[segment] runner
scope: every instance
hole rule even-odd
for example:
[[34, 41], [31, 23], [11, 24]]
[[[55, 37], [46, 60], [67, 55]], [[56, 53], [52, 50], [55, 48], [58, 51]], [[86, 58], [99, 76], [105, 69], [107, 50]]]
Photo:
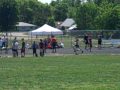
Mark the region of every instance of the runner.
[[73, 47], [75, 54], [78, 55], [78, 51], [82, 51], [80, 52], [83, 53], [83, 51], [80, 47], [79, 44], [79, 40], [76, 36], [73, 46]]

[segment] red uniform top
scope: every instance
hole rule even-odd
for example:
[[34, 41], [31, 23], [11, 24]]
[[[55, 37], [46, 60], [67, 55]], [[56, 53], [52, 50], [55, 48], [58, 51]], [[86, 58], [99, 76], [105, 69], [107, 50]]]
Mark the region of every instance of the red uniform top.
[[52, 42], [57, 42], [56, 38], [51, 38], [51, 42], [54, 43]]

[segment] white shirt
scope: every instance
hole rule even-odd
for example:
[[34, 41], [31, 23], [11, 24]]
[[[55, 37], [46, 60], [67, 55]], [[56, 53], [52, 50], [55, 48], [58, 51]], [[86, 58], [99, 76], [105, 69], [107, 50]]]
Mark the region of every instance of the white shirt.
[[16, 42], [14, 44], [13, 42], [12, 48], [14, 49], [18, 49], [19, 44], [20, 43]]

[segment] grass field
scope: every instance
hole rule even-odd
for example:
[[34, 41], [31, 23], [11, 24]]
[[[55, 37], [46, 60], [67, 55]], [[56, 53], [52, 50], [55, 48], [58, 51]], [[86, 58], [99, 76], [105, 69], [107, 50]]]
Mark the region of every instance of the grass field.
[[64, 57], [56, 56], [49, 56], [42, 58], [0, 58], [0, 90], [120, 90], [120, 56], [111, 56], [99, 55], [97, 56], [93, 55], [90, 56], [62, 56]]

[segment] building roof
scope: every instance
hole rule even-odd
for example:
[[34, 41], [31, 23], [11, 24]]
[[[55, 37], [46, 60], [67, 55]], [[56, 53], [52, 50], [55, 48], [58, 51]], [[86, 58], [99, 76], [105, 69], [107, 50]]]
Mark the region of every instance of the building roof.
[[59, 26], [70, 27], [74, 24], [75, 24], [75, 22], [72, 18], [68, 18]]
[[37, 25], [35, 25], [23, 22], [17, 22], [19, 23], [15, 25], [18, 26], [28, 26], [33, 27]]

